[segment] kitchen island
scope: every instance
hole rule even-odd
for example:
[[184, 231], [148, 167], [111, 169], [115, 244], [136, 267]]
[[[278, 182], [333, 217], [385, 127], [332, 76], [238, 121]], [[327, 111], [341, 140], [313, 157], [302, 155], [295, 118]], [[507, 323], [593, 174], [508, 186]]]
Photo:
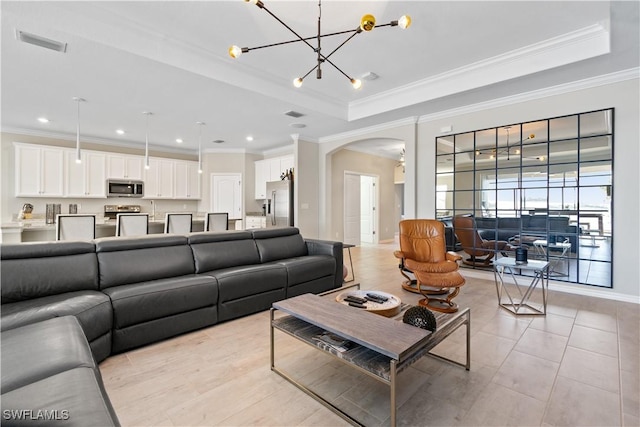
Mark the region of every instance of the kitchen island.
[[[45, 220], [41, 219], [35, 219], [4, 223], [1, 225], [2, 237], [0, 241], [4, 243], [36, 242], [39, 241], [55, 241], [56, 224], [46, 224]], [[104, 219], [100, 216], [96, 216], [96, 238], [115, 236], [116, 223], [116, 219]], [[164, 219], [160, 220], [149, 220], [149, 234], [160, 234], [164, 233]], [[194, 216], [192, 223], [192, 231], [204, 231], [204, 218]]]

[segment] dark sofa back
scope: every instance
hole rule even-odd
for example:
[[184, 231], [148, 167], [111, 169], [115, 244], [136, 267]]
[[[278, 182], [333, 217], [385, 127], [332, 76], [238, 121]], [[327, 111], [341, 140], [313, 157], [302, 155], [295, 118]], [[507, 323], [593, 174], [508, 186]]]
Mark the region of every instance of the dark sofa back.
[[188, 236], [188, 241], [191, 247], [195, 263], [195, 269], [196, 273], [201, 273], [231, 267], [256, 264], [260, 264], [260, 257], [254, 240], [250, 231], [235, 231], [233, 232], [221, 232], [213, 233], [209, 232], [193, 233]]
[[252, 234], [259, 252], [260, 260], [263, 263], [289, 258], [308, 255], [308, 249], [297, 227], [287, 227], [285, 228], [263, 229], [252, 230]]
[[169, 234], [167, 235], [150, 235], [132, 238], [112, 237], [95, 240], [99, 269], [99, 285], [101, 289], [122, 285], [186, 275], [195, 273], [193, 255], [187, 241], [187, 236]]
[[87, 290], [98, 290], [98, 269], [94, 244], [90, 242], [70, 242], [61, 242], [3, 244], [1, 250], [2, 269], [0, 269], [1, 295], [2, 304], [9, 303], [68, 292]]

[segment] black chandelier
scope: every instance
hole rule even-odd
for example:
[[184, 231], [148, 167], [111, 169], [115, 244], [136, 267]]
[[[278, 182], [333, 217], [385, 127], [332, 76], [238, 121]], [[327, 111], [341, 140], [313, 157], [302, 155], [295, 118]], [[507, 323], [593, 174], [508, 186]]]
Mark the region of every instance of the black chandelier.
[[[321, 0], [318, 3], [319, 11], [317, 25], [318, 30], [316, 36], [306, 37], [302, 37], [295, 31], [267, 8], [261, 0], [244, 0], [256, 5], [265, 11], [284, 26], [297, 37], [297, 39], [250, 48], [246, 47], [231, 46], [228, 51], [230, 56], [235, 59], [243, 54], [253, 50], [293, 43], [302, 42], [309, 46], [317, 55], [317, 64], [303, 76], [295, 79], [293, 83], [295, 87], [301, 87], [304, 79], [315, 70], [317, 79], [322, 79], [322, 73], [321, 66], [325, 61], [334, 67], [334, 68], [347, 78], [355, 89], [359, 89], [362, 84], [361, 80], [353, 78], [348, 75], [329, 59], [332, 55], [354, 37], [364, 31], [371, 31], [376, 25], [375, 18], [372, 14], [367, 14], [362, 17], [359, 25], [356, 29], [336, 32], [325, 34], [321, 34], [321, 13], [322, 9]], [[321, 38], [339, 35], [350, 34], [347, 39], [327, 55], [321, 54]], [[377, 27], [398, 27], [402, 29], [408, 28], [411, 23], [411, 19], [409, 15], [404, 15], [397, 20], [381, 25]], [[317, 45], [313, 46], [309, 41], [317, 39]]]

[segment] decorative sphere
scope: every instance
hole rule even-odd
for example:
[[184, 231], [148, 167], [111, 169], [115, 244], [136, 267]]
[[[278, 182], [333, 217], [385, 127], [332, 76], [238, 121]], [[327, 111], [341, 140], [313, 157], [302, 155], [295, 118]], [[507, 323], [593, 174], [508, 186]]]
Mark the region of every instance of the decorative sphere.
[[403, 322], [408, 324], [434, 332], [436, 329], [436, 320], [434, 314], [430, 310], [425, 307], [419, 306], [413, 306], [407, 310], [404, 314], [403, 318]]

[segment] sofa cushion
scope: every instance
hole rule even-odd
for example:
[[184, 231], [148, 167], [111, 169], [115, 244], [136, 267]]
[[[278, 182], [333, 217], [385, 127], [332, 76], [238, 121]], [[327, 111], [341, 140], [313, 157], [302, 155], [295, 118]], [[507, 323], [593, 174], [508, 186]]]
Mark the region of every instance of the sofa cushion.
[[[24, 425], [57, 425], [85, 427], [96, 426], [119, 426], [118, 419], [105, 391], [97, 370], [82, 367], [61, 372], [9, 392], [2, 395], [2, 402], [3, 424], [19, 426]], [[36, 418], [37, 422], [30, 419], [18, 419], [19, 413], [24, 418]], [[11, 417], [12, 413], [17, 416]]]
[[1, 302], [4, 304], [68, 292], [87, 290], [98, 290], [98, 269], [94, 244], [90, 242], [48, 242], [41, 243], [3, 244], [0, 256], [2, 261], [2, 266], [0, 270], [1, 292]]
[[260, 259], [256, 245], [251, 233], [247, 231], [238, 231], [236, 232], [229, 232], [213, 233], [209, 232], [195, 233], [191, 234], [188, 238], [195, 262], [196, 273], [200, 273], [215, 270], [238, 266], [260, 264]]
[[333, 257], [322, 255], [317, 255], [313, 256], [296, 257], [274, 262], [285, 267], [287, 271], [287, 283], [289, 287], [317, 279], [323, 277], [329, 276], [333, 277], [335, 273], [335, 267], [336, 261]]
[[289, 258], [308, 255], [307, 247], [297, 228], [293, 227], [253, 230], [252, 232], [260, 257], [260, 261], [264, 263]]
[[114, 314], [114, 328], [121, 329], [133, 325], [209, 306], [216, 306], [218, 299], [218, 291], [216, 279], [205, 275], [189, 275], [189, 276], [161, 279], [108, 288], [103, 291], [111, 298]]
[[16, 389], [62, 372], [79, 367], [96, 368], [88, 343], [77, 319], [71, 315], [44, 321], [5, 331], [1, 335], [2, 350], [1, 365], [2, 372], [1, 381], [1, 390], [3, 394]]
[[96, 291], [79, 291], [44, 297], [2, 305], [1, 320], [1, 330], [3, 331], [53, 318], [72, 315], [77, 318], [87, 339], [91, 341], [109, 332], [112, 326], [112, 310], [110, 298], [103, 293]]
[[132, 238], [114, 237], [95, 240], [99, 267], [100, 289], [123, 285], [191, 274], [195, 272], [192, 252], [187, 243], [187, 237], [180, 235], [150, 235]]

